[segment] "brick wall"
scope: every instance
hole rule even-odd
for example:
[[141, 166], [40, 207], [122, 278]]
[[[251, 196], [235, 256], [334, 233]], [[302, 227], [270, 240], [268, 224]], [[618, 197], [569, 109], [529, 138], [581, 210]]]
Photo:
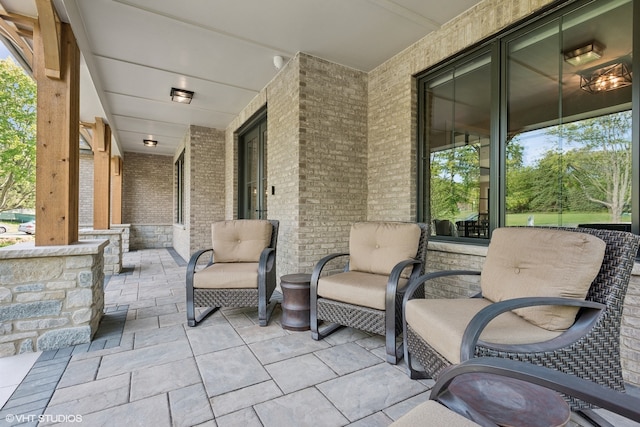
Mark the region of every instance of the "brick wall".
[[170, 224], [174, 221], [172, 215], [173, 203], [173, 164], [171, 156], [164, 156], [127, 152], [124, 157], [123, 166], [123, 219], [123, 223], [133, 224]]
[[93, 154], [90, 152], [81, 151], [79, 161], [79, 174], [80, 178], [79, 183], [79, 224], [83, 226], [93, 227], [93, 203], [94, 199], [93, 192]]
[[417, 91], [414, 75], [447, 58], [530, 14], [545, 5], [550, 4], [551, 0], [486, 0], [473, 7], [392, 58], [369, 73], [368, 150], [368, 219], [373, 220], [385, 219], [406, 220], [415, 220], [417, 195], [416, 168]]
[[226, 130], [226, 172], [227, 188], [226, 199], [226, 217], [231, 218], [237, 217], [237, 129], [267, 103], [268, 108], [267, 117], [268, 142], [267, 157], [267, 188], [274, 187], [275, 195], [269, 194], [267, 200], [268, 218], [280, 220], [278, 251], [278, 276], [295, 272], [311, 272], [313, 266], [324, 254], [347, 249], [349, 225], [366, 217], [366, 181], [367, 77], [365, 73], [301, 53], [290, 60], [274, 79], [243, 111]]
[[190, 135], [189, 165], [186, 170], [190, 177], [190, 186], [186, 187], [191, 190], [186, 203], [191, 207], [184, 213], [188, 214], [190, 242], [190, 254], [199, 249], [211, 247], [211, 222], [225, 219], [225, 132], [220, 130], [197, 126], [190, 126]]
[[299, 248], [298, 270], [310, 273], [317, 262], [321, 257], [330, 253], [348, 251], [348, 238], [351, 225], [367, 218], [367, 77], [365, 73], [304, 54], [300, 54], [300, 123], [299, 152]]

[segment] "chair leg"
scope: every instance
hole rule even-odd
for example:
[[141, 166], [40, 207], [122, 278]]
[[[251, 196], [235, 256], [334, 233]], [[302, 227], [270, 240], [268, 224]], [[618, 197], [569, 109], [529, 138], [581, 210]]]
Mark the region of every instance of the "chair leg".
[[259, 311], [258, 315], [259, 319], [259, 325], [262, 327], [267, 326], [278, 301], [272, 298], [265, 306], [259, 305]]
[[315, 328], [312, 327], [312, 338], [317, 341], [323, 339], [337, 330], [344, 326], [336, 323], [329, 324], [321, 329], [318, 325], [318, 321], [315, 321]]
[[187, 306], [187, 314], [188, 326], [194, 327], [203, 320], [211, 314], [217, 311], [221, 307], [211, 307], [204, 311], [200, 316], [196, 318], [195, 313], [195, 307], [191, 306], [191, 307]]

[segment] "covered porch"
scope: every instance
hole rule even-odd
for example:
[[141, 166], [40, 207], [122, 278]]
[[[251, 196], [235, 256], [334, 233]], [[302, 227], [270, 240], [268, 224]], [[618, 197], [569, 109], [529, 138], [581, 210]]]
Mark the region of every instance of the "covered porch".
[[[80, 419], [90, 425], [106, 425], [125, 421], [132, 425], [175, 426], [205, 425], [222, 427], [239, 425], [277, 427], [310, 425], [327, 426], [387, 426], [428, 398], [433, 380], [409, 380], [404, 362], [394, 366], [385, 362], [384, 338], [346, 328], [321, 341], [312, 340], [309, 331], [293, 332], [281, 328], [279, 305], [268, 327], [258, 327], [256, 309], [222, 310], [195, 328], [186, 326], [184, 286], [185, 263], [173, 250], [149, 249], [130, 252], [124, 256], [125, 272], [110, 277], [105, 289], [105, 317], [92, 343], [48, 351], [29, 358], [31, 353], [0, 359], [0, 376], [7, 378], [16, 372], [13, 364], [34, 366], [12, 388], [0, 387], [1, 418], [10, 424], [37, 425], [38, 415], [45, 415], [39, 425], [68, 425]], [[598, 411], [618, 427], [636, 425], [612, 414]], [[575, 414], [570, 425], [590, 425]], [[640, 396], [637, 387], [628, 387], [628, 393]]]

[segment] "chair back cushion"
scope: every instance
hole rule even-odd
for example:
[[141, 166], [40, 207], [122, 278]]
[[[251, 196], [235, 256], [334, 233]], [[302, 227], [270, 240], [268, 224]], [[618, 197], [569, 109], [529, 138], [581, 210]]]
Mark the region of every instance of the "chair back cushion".
[[260, 256], [262, 251], [269, 246], [271, 238], [272, 226], [270, 222], [266, 220], [231, 220], [212, 223], [212, 246], [214, 250], [214, 262], [219, 263], [248, 262], [259, 262]]
[[[584, 300], [591, 285], [602, 265], [606, 243], [597, 237], [586, 233], [550, 229], [506, 227], [494, 230], [481, 275], [481, 286], [483, 297], [495, 302], [510, 299], [524, 297], [565, 297]], [[514, 310], [516, 314], [545, 329], [558, 331], [565, 330], [574, 323], [578, 308], [562, 306], [537, 306]]]
[[[420, 227], [414, 223], [386, 222], [363, 222], [353, 224], [350, 234], [349, 246], [350, 258], [350, 270], [385, 275], [389, 275], [396, 264], [404, 260], [415, 258], [417, 254], [421, 231]], [[406, 273], [402, 276], [408, 277]]]

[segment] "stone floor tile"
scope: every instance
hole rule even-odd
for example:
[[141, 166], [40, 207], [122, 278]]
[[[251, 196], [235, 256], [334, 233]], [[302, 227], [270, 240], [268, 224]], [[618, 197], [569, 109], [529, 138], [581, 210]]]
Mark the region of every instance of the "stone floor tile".
[[101, 360], [100, 358], [92, 358], [90, 359], [76, 361], [72, 359], [69, 363], [58, 385], [58, 387], [62, 388], [89, 382], [94, 380]]
[[189, 358], [165, 364], [142, 368], [133, 372], [131, 379], [131, 387], [130, 400], [133, 401], [143, 399], [158, 394], [164, 393], [201, 382], [200, 375], [194, 359]]
[[200, 382], [190, 386], [180, 388], [169, 392], [169, 400], [172, 423], [173, 427], [188, 427], [208, 421], [213, 420], [214, 416], [204, 388], [202, 384]]
[[247, 319], [250, 325], [245, 326], [233, 325], [240, 336], [241, 336], [245, 343], [250, 344], [257, 342], [271, 339], [277, 337], [287, 336], [287, 331], [282, 328], [281, 325], [275, 322], [270, 322], [269, 325], [264, 327], [254, 324], [251, 320]]
[[165, 327], [175, 325], [186, 324], [187, 320], [185, 312], [179, 312], [177, 313], [162, 315], [158, 317], [160, 327]]
[[351, 342], [365, 339], [371, 337], [372, 335], [364, 331], [348, 327], [344, 327], [339, 329], [325, 338], [323, 339], [333, 346]]
[[252, 408], [248, 408], [215, 419], [218, 427], [236, 427], [240, 426], [245, 427], [263, 427], [263, 425], [255, 412]]
[[261, 341], [250, 345], [251, 350], [255, 353], [259, 360], [264, 364], [268, 364], [320, 350], [329, 347], [329, 344], [323, 341], [318, 341], [312, 340], [308, 332], [304, 333], [300, 332], [299, 333], [289, 334], [280, 338], [276, 338], [266, 341]]
[[123, 333], [133, 333], [138, 332], [143, 330], [154, 329], [159, 327], [158, 316], [141, 319], [129, 320], [126, 321]]
[[430, 391], [426, 391], [410, 398], [404, 400], [394, 405], [390, 406], [383, 411], [388, 417], [395, 421], [415, 407], [429, 400]]
[[106, 379], [89, 382], [56, 390], [47, 408], [46, 413], [51, 414], [78, 414], [83, 415], [128, 403], [130, 384], [130, 374], [122, 374], [122, 375], [111, 377]]
[[261, 383], [250, 386], [224, 394], [216, 396], [210, 399], [213, 410], [216, 418], [254, 405], [281, 396], [283, 393], [273, 381], [266, 381]]
[[425, 391], [426, 387], [416, 381], [411, 380], [408, 376], [386, 363], [382, 363], [318, 385], [317, 387], [351, 422], [372, 414]]
[[313, 353], [318, 357], [339, 375], [344, 375], [376, 364], [385, 363], [374, 355], [360, 346], [352, 342], [346, 343], [318, 351]]
[[98, 372], [97, 378], [103, 378], [151, 366], [160, 365], [179, 360], [183, 360], [192, 356], [191, 349], [182, 342], [170, 342], [142, 348], [120, 353], [111, 354], [103, 357], [101, 365]]
[[117, 406], [107, 409], [82, 416], [82, 425], [90, 426], [94, 427], [101, 426], [109, 427], [117, 425], [116, 421], [122, 425], [137, 426], [170, 427], [171, 421], [167, 396], [165, 395], [158, 395], [149, 398]]
[[336, 426], [343, 426], [349, 422], [316, 388], [309, 388], [274, 399], [254, 406], [256, 412], [264, 427], [284, 427], [317, 426], [329, 427]]
[[337, 377], [334, 371], [313, 354], [307, 354], [278, 362], [264, 366], [281, 389], [286, 394], [306, 388]]
[[243, 346], [197, 356], [196, 359], [208, 396], [212, 397], [265, 381], [270, 379], [268, 373], [247, 347]]
[[215, 324], [206, 327], [199, 325], [195, 327], [187, 327], [186, 333], [193, 352], [196, 356], [226, 349], [244, 344], [237, 332], [227, 323], [222, 319]]
[[384, 347], [386, 343], [385, 342], [385, 337], [381, 335], [377, 335], [373, 334], [374, 335], [369, 335], [361, 339], [356, 340], [355, 342], [368, 350], [372, 350], [380, 347]]
[[141, 348], [164, 343], [171, 342], [183, 341], [185, 345], [189, 345], [186, 333], [182, 325], [175, 325], [173, 326], [165, 327], [137, 332], [135, 333], [134, 344], [134, 348], [138, 349]]
[[234, 328], [238, 329], [248, 327], [255, 326], [255, 323], [248, 317], [243, 313], [228, 313], [224, 315], [227, 320]]
[[[354, 422], [348, 425], [351, 427], [387, 427], [394, 421], [382, 412], [376, 412], [376, 413]], [[449, 427], [447, 426], [440, 426], [443, 427]]]

